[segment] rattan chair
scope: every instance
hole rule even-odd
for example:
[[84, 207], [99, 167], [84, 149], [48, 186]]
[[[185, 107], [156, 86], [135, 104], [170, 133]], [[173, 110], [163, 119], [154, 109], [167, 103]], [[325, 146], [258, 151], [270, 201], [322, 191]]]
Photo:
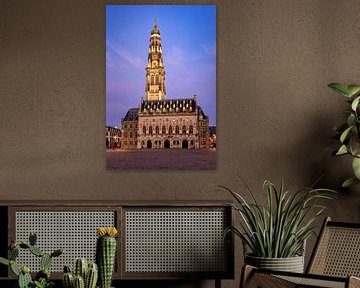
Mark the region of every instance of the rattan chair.
[[247, 288], [304, 287], [312, 287], [351, 288], [360, 287], [360, 248], [360, 224], [344, 223], [331, 221], [331, 218], [326, 218], [323, 225], [308, 266], [304, 274], [286, 272], [280, 272], [260, 269], [247, 265], [243, 268], [240, 287]]

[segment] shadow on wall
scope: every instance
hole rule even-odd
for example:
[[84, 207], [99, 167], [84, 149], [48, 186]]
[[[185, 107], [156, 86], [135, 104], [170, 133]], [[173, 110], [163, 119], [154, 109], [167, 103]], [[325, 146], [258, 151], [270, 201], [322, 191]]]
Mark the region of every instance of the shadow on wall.
[[[306, 121], [306, 125], [308, 133], [304, 132], [299, 136], [290, 148], [285, 142], [281, 149], [281, 153], [285, 153], [286, 161], [293, 163], [294, 169], [298, 171], [291, 175], [299, 175], [300, 180], [303, 184], [297, 188], [307, 185], [310, 185], [321, 176], [315, 187], [329, 188], [338, 192], [333, 200], [326, 200], [324, 203], [328, 209], [323, 217], [329, 216], [335, 221], [358, 222], [360, 218], [360, 189], [360, 185], [355, 185], [346, 189], [341, 187], [342, 182], [351, 176], [353, 172], [351, 168], [351, 159], [347, 157], [341, 157], [333, 156], [332, 153], [339, 141], [332, 139], [333, 134], [332, 127], [336, 119], [330, 121], [328, 115], [321, 113], [313, 113], [314, 116]], [[307, 241], [306, 256], [306, 266], [315, 244], [316, 237], [312, 237]], [[319, 230], [322, 223], [319, 220], [317, 224]], [[277, 161], [273, 157], [272, 161]], [[280, 152], [276, 151], [275, 155]], [[296, 183], [297, 187], [300, 184]]]
[[[341, 187], [342, 182], [352, 175], [351, 162], [349, 158], [332, 156], [332, 152], [338, 143], [336, 140], [332, 139], [333, 134], [332, 127], [336, 120], [330, 122], [326, 115], [313, 110], [314, 113], [309, 113], [303, 121], [303, 123], [293, 123], [294, 126], [301, 124], [302, 128], [297, 128], [295, 133], [289, 136], [286, 140], [281, 143], [267, 147], [268, 152], [266, 161], [274, 164], [274, 168], [272, 172], [284, 178], [285, 183], [285, 187], [291, 190], [292, 186], [296, 189], [312, 184], [318, 180], [316, 187], [333, 189], [339, 192], [347, 192], [352, 191], [354, 187], [347, 190]], [[287, 167], [291, 167], [291, 171], [283, 171], [284, 163]], [[280, 181], [280, 179], [273, 181]], [[282, 171], [284, 175], [281, 175]]]
[[[333, 135], [332, 127], [337, 120], [329, 120], [329, 111], [324, 113], [309, 113], [307, 118], [302, 124], [302, 128], [297, 129], [298, 133], [289, 137], [288, 140], [275, 146], [271, 146], [267, 147], [269, 151], [265, 160], [270, 168], [271, 163], [281, 163], [280, 169], [272, 169], [276, 176], [275, 181], [281, 181], [278, 176], [283, 177], [285, 183], [285, 187], [291, 191], [295, 191], [300, 188], [314, 183], [318, 179], [316, 187], [327, 188], [332, 189], [338, 192], [334, 200], [330, 200], [324, 203], [328, 208], [326, 215], [331, 217], [337, 221], [358, 222], [360, 218], [360, 185], [355, 185], [349, 188], [342, 188], [341, 185], [345, 180], [353, 175], [350, 158], [346, 156], [332, 156], [333, 146], [339, 144], [336, 140], [331, 138]], [[281, 167], [290, 167], [292, 171], [281, 170]], [[298, 174], [298, 178], [293, 176]]]
[[333, 156], [333, 152], [340, 141], [333, 139], [334, 132], [331, 130], [336, 119], [330, 121], [318, 115], [309, 122], [312, 123], [321, 123], [324, 125], [314, 125], [310, 126], [309, 133], [304, 141], [313, 144], [307, 147], [308, 152], [302, 155], [311, 155], [309, 164], [309, 170], [304, 173], [309, 183], [321, 175], [323, 175], [316, 186], [332, 189], [338, 192], [333, 201], [327, 201], [328, 211], [325, 213], [337, 221], [358, 222], [360, 218], [360, 200], [358, 196], [360, 195], [360, 185], [355, 185], [349, 188], [342, 188], [341, 186], [344, 181], [353, 175], [351, 163], [351, 158], [346, 156]]

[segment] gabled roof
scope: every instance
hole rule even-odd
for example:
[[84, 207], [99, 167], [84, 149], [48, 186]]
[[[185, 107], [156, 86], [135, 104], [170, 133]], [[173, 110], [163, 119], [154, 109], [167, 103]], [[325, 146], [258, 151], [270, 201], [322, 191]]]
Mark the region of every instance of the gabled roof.
[[124, 121], [134, 121], [138, 119], [138, 113], [139, 109], [137, 108], [130, 108], [127, 113], [123, 120]]
[[208, 115], [207, 117], [204, 112], [200, 106], [197, 106], [198, 112], [198, 117], [201, 116], [204, 118], [202, 119], [208, 119]]

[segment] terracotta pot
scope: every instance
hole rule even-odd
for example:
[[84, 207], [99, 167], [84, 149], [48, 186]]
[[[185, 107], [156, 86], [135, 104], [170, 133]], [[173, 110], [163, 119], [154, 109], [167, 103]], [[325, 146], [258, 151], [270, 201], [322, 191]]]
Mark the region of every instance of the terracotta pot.
[[269, 258], [257, 257], [249, 255], [246, 255], [245, 259], [245, 263], [252, 266], [260, 268], [278, 271], [282, 271], [302, 273], [304, 272], [304, 256], [298, 256], [286, 258]]

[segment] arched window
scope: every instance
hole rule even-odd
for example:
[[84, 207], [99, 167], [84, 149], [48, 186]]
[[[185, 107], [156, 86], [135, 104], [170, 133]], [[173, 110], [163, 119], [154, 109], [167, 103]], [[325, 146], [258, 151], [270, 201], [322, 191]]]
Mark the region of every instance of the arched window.
[[175, 133], [175, 134], [179, 134], [179, 126], [176, 126]]
[[155, 84], [159, 84], [159, 76], [160, 75], [156, 74], [155, 79]]
[[172, 126], [169, 126], [169, 135], [173, 134], [172, 133]]
[[153, 130], [151, 125], [149, 128], [149, 134], [152, 135], [153, 134]]
[[159, 127], [157, 125], [155, 129], [155, 134], [157, 134], [158, 136], [159, 132]]
[[185, 124], [182, 128], [182, 134], [186, 134], [186, 127]]
[[134, 137], [133, 136], [132, 131], [130, 131], [129, 134], [130, 138]]
[[189, 134], [193, 134], [193, 127], [191, 124], [189, 127]]
[[151, 74], [151, 85], [155, 84], [154, 83], [154, 74]]
[[166, 130], [165, 126], [162, 126], [162, 134], [166, 134]]
[[143, 133], [145, 136], [146, 132], [146, 126], [143, 126]]

